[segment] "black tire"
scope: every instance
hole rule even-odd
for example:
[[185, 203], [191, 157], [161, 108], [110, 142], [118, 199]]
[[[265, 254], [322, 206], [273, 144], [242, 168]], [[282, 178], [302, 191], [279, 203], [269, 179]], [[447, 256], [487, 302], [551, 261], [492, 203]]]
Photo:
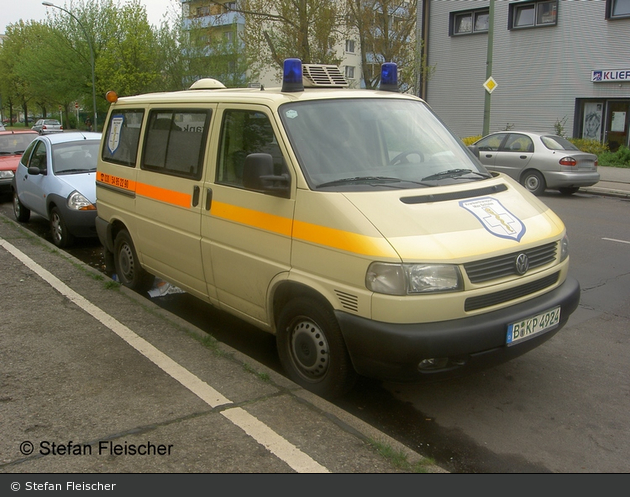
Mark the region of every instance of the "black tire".
[[52, 207], [49, 218], [52, 241], [57, 247], [62, 248], [70, 246], [74, 241], [74, 236], [69, 232], [66, 224], [62, 217], [58, 208]]
[[117, 235], [114, 242], [114, 263], [117, 276], [120, 283], [129, 288], [140, 293], [148, 291], [154, 281], [154, 277], [144, 270], [140, 265], [133, 243], [129, 234], [126, 230], [122, 230]]
[[302, 297], [289, 301], [280, 314], [277, 333], [277, 345], [280, 361], [289, 378], [307, 390], [326, 398], [337, 398], [347, 393], [354, 385], [357, 375], [353, 367], [338, 323], [332, 311], [320, 301]]
[[539, 171], [535, 170], [527, 170], [521, 178], [521, 184], [526, 188], [533, 194], [537, 196], [541, 195], [545, 191], [546, 187], [546, 183], [544, 177]]
[[579, 187], [567, 187], [563, 188], [559, 188], [560, 193], [563, 195], [568, 195], [566, 196], [572, 195], [578, 191], [579, 189]]
[[18, 195], [15, 190], [13, 193], [13, 209], [15, 218], [19, 222], [29, 222], [31, 212], [19, 201]]

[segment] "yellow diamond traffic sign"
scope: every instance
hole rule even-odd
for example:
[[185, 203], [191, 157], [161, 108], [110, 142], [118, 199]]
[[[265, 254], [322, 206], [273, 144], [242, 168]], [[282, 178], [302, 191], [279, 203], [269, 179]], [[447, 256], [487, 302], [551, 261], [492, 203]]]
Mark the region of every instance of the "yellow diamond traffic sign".
[[498, 85], [498, 84], [491, 75], [484, 83], [483, 85], [487, 92], [491, 94]]

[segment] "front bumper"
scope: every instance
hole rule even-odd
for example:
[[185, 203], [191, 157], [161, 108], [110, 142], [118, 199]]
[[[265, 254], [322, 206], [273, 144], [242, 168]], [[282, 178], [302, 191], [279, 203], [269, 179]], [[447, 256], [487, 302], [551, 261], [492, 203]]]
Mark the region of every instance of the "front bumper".
[[[565, 325], [570, 315], [577, 309], [580, 298], [580, 285], [574, 278], [568, 277], [562, 285], [545, 294], [522, 303], [500, 310], [472, 317], [443, 322], [408, 324], [383, 323], [352, 315], [342, 311], [335, 311], [355, 369], [361, 375], [390, 381], [417, 381], [428, 378], [437, 379], [455, 376], [464, 372], [493, 366], [519, 356], [548, 340]], [[556, 328], [510, 347], [506, 345], [507, 325], [532, 316], [561, 305], [561, 320]], [[423, 359], [449, 359], [441, 368], [419, 370], [418, 365]]]

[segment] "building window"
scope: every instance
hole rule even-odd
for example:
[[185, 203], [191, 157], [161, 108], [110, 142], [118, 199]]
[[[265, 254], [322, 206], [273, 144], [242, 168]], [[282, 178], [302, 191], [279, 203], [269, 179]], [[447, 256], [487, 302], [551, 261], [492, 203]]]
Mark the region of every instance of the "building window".
[[615, 18], [619, 18], [630, 17], [630, 0], [606, 0], [606, 19]]
[[509, 4], [509, 22], [508, 29], [525, 28], [533, 27], [552, 26], [557, 24], [557, 10], [558, 4], [557, 0], [549, 1], [521, 2]]
[[355, 67], [353, 66], [345, 66], [345, 77], [348, 79], [354, 79], [355, 69]]
[[346, 40], [345, 49], [346, 52], [353, 53], [355, 52], [355, 44], [354, 40]]
[[480, 10], [463, 12], [451, 12], [450, 32], [449, 35], [462, 35], [478, 33], [487, 33], [489, 28], [489, 9], [484, 9]]

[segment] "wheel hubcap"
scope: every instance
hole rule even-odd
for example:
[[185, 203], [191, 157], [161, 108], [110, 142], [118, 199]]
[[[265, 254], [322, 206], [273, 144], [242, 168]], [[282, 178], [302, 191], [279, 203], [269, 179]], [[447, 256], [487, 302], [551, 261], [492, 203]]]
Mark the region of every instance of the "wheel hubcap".
[[124, 277], [126, 281], [130, 281], [133, 277], [133, 273], [134, 269], [133, 259], [129, 245], [125, 244], [120, 248], [119, 259], [119, 264], [122, 274], [118, 276]]
[[56, 215], [53, 215], [51, 224], [52, 228], [52, 235], [55, 242], [58, 243], [62, 240], [63, 234], [60, 220], [59, 216], [55, 214]]
[[313, 379], [320, 378], [326, 373], [329, 363], [329, 349], [327, 341], [324, 335], [317, 325], [310, 321], [300, 321], [294, 328], [291, 343], [291, 352], [296, 364], [302, 373], [307, 377]]

